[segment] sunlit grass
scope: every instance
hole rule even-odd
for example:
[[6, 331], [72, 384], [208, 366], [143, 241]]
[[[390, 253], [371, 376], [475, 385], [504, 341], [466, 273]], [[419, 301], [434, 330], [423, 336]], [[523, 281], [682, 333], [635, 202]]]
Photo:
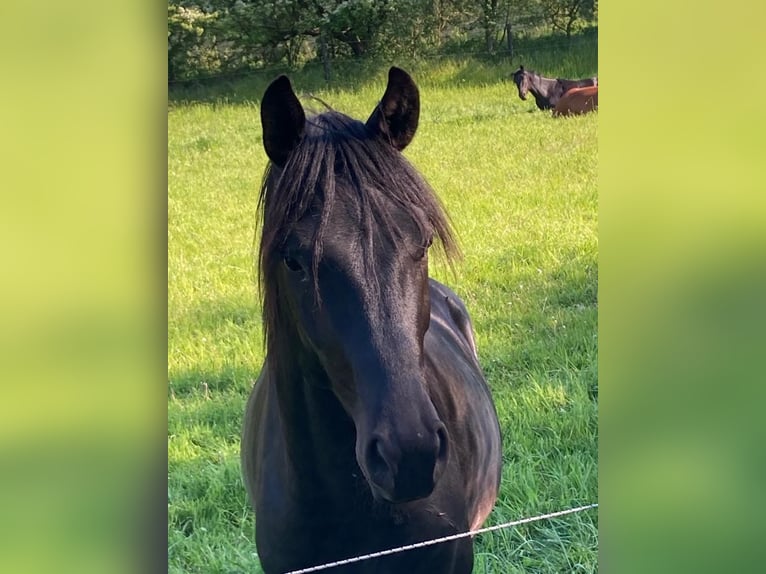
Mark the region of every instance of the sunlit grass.
[[[597, 114], [556, 120], [535, 108], [533, 101], [521, 102], [504, 69], [495, 69], [496, 80], [460, 82], [460, 67], [426, 73], [421, 85], [422, 112], [419, 132], [405, 153], [439, 194], [454, 222], [465, 257], [451, 274], [439, 260], [432, 261], [432, 275], [450, 284], [466, 301], [474, 321], [481, 362], [493, 391], [504, 437], [504, 469], [500, 497], [488, 525], [593, 502], [597, 500], [597, 300]], [[257, 191], [266, 162], [262, 147], [257, 93], [246, 88], [236, 103], [173, 103], [168, 118], [168, 376], [169, 568], [171, 572], [260, 572], [253, 537], [254, 520], [241, 482], [238, 456], [240, 424], [246, 396], [263, 360], [261, 318], [253, 270], [253, 244]], [[597, 514], [594, 510], [480, 536], [476, 545], [476, 572], [597, 572]], [[317, 95], [339, 110], [365, 120], [383, 91], [385, 73], [353, 90], [314, 91]], [[299, 74], [292, 80], [300, 92], [303, 83]], [[490, 67], [478, 72], [490, 78]]]

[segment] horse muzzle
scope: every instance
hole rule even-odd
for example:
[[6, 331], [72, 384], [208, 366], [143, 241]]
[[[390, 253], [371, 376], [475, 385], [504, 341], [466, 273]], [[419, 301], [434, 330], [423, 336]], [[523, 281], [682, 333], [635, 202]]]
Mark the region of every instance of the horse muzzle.
[[424, 429], [395, 441], [385, 435], [377, 434], [372, 437], [365, 447], [363, 461], [360, 462], [375, 497], [393, 503], [401, 503], [428, 497], [433, 491], [445, 468], [449, 452], [449, 439], [445, 426], [439, 421], [433, 430], [428, 431]]

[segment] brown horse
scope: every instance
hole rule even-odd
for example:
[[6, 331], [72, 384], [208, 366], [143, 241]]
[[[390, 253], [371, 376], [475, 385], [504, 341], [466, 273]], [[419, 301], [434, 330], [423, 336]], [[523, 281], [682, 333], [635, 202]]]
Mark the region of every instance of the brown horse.
[[534, 96], [537, 107], [541, 110], [553, 109], [563, 95], [571, 89], [598, 85], [597, 77], [574, 80], [559, 78], [546, 78], [533, 71], [525, 70], [524, 66], [520, 66], [518, 70], [513, 74], [513, 80], [518, 89], [519, 98], [526, 101], [528, 92]]
[[598, 109], [598, 86], [590, 86], [592, 87], [574, 88], [566, 92], [556, 105], [552, 113], [553, 117], [560, 116], [586, 113]]

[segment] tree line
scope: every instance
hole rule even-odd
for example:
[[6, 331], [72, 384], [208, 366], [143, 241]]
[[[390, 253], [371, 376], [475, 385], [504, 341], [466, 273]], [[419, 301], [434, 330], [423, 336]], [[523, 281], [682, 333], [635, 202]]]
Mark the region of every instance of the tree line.
[[599, 0], [168, 0], [168, 75], [170, 81], [210, 76], [280, 64], [295, 67], [311, 62], [321, 62], [329, 80], [333, 61], [351, 58], [359, 59], [376, 57], [417, 59], [437, 55], [472, 51], [488, 55], [513, 53], [514, 41], [534, 34], [555, 33], [567, 39], [596, 21]]

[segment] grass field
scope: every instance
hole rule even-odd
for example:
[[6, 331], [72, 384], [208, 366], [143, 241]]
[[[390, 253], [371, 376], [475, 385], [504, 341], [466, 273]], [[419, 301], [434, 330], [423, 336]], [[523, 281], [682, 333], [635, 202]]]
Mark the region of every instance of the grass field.
[[[504, 468], [500, 497], [487, 525], [594, 502], [598, 499], [597, 240], [597, 113], [559, 120], [536, 110], [533, 100], [520, 101], [509, 78], [511, 67], [443, 63], [431, 70], [411, 70], [421, 89], [420, 130], [405, 153], [440, 195], [455, 225], [464, 255], [454, 274], [432, 259], [431, 275], [451, 285], [466, 302], [473, 317], [481, 361], [496, 402], [504, 439]], [[258, 101], [269, 78], [243, 79], [223, 96], [198, 88], [171, 99], [168, 117], [168, 497], [169, 572], [260, 573], [253, 537], [254, 521], [240, 477], [238, 440], [245, 399], [263, 361], [261, 319], [253, 266], [254, 231], [257, 191], [266, 161], [261, 142]], [[589, 511], [477, 537], [475, 573], [597, 572], [597, 511]], [[385, 70], [348, 86], [323, 90], [314, 77], [293, 76], [297, 91], [310, 90], [339, 110], [365, 120], [384, 90]], [[597, 69], [584, 66], [566, 75], [592, 75]]]

